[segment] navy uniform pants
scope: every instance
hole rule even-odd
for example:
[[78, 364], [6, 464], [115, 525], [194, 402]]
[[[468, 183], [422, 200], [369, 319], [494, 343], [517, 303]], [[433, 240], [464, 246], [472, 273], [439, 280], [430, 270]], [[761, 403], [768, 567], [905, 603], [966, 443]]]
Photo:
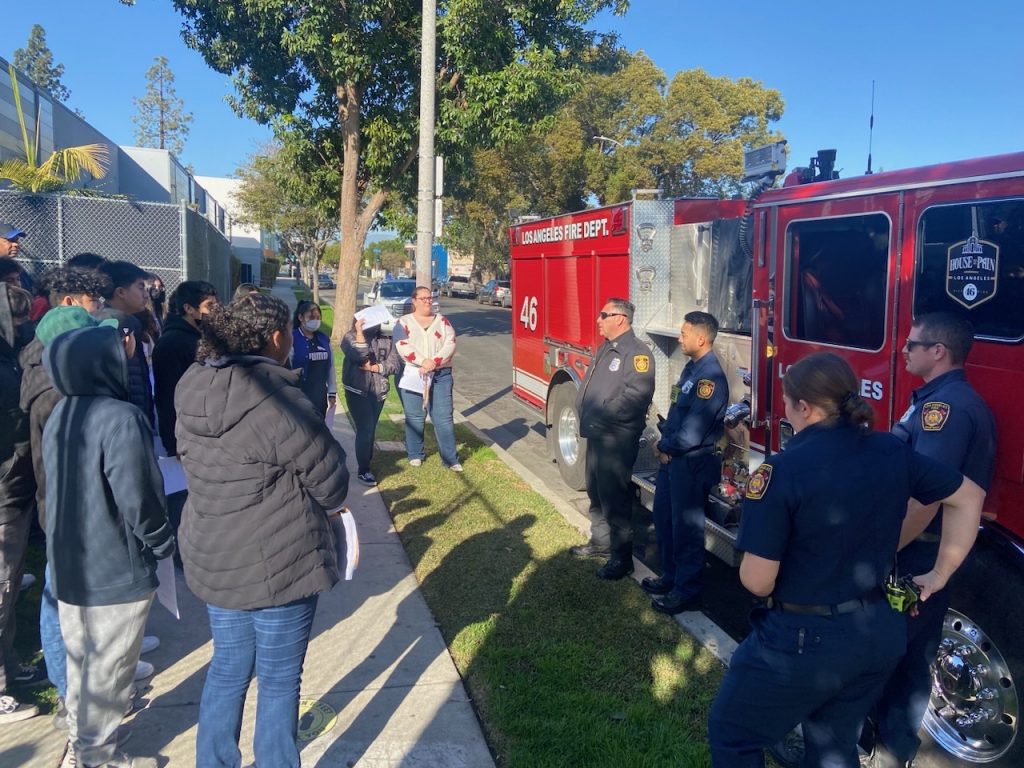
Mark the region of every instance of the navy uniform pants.
[[696, 597], [700, 591], [700, 579], [704, 564], [704, 536], [705, 504], [711, 488], [719, 482], [721, 473], [720, 459], [709, 452], [695, 457], [676, 456], [667, 464], [662, 464], [657, 475], [653, 514], [663, 578], [674, 585], [674, 590], [687, 598]]
[[596, 548], [609, 551], [611, 558], [628, 560], [632, 559], [632, 511], [635, 495], [631, 480], [632, 472], [639, 449], [639, 433], [609, 431], [587, 439], [586, 462], [586, 486], [590, 503], [589, 510], [591, 521], [591, 544]]
[[903, 616], [893, 611], [883, 599], [847, 615], [822, 617], [785, 613], [761, 607], [751, 612], [752, 633], [739, 645], [713, 704], [709, 719], [709, 738], [714, 768], [763, 767], [763, 749], [780, 740], [798, 724], [803, 723], [806, 750], [803, 765], [825, 768], [858, 768], [857, 739], [865, 716], [879, 694], [906, 645], [906, 625]]
[[[935, 661], [941, 637], [944, 619], [951, 600], [950, 590], [946, 588], [919, 604], [917, 617], [905, 614], [908, 636], [906, 651], [887, 683], [875, 710], [875, 717], [878, 729], [878, 742], [902, 764], [913, 760], [921, 744], [918, 734], [930, 700], [931, 688], [930, 665]], [[938, 544], [929, 544], [922, 547], [916, 542], [909, 545], [915, 550], [907, 555], [901, 552], [899, 560], [901, 573], [926, 573], [934, 564]]]

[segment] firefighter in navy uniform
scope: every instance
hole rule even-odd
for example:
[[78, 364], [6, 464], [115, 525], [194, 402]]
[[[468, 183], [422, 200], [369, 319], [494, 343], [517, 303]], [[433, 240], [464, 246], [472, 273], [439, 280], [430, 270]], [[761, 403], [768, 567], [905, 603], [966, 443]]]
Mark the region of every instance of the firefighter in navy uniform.
[[680, 349], [692, 359], [684, 368], [671, 396], [672, 403], [667, 418], [661, 426], [662, 437], [653, 450], [661, 464], [657, 477], [653, 511], [662, 575], [657, 578], [645, 578], [640, 585], [648, 594], [659, 595], [651, 603], [656, 611], [672, 615], [688, 610], [699, 610], [701, 573], [704, 565], [704, 528], [705, 504], [710, 490], [721, 480], [721, 465], [716, 445], [724, 432], [723, 419], [729, 400], [728, 383], [712, 347], [719, 328], [717, 320], [708, 313], [696, 311], [685, 315], [679, 338]]
[[832, 353], [816, 353], [790, 366], [783, 379], [784, 410], [796, 433], [783, 452], [772, 457], [750, 476], [737, 547], [746, 553], [740, 567], [741, 582], [754, 594], [771, 599], [751, 613], [753, 631], [738, 647], [710, 712], [709, 733], [713, 767], [764, 766], [763, 750], [800, 722], [804, 723], [805, 766], [858, 766], [857, 740], [861, 724], [906, 646], [906, 622], [886, 601], [883, 586], [892, 567], [909, 498], [947, 504], [942, 543], [932, 568], [915, 577], [923, 601], [942, 588], [966, 555], [975, 538], [985, 492], [955, 471], [916, 453], [892, 435], [870, 430], [874, 412], [857, 393], [861, 385], [847, 363]]
[[[945, 312], [923, 315], [915, 321], [903, 349], [907, 372], [924, 379], [925, 384], [914, 391], [909, 408], [891, 431], [918, 452], [959, 471], [987, 491], [994, 471], [996, 441], [994, 420], [986, 404], [967, 381], [963, 366], [973, 342], [973, 328], [969, 321]], [[945, 588], [919, 607], [915, 615], [907, 615], [908, 642], [906, 652], [887, 684], [874, 712], [875, 744], [871, 744], [872, 728], [865, 729], [864, 747], [876, 747], [871, 757], [876, 767], [905, 766], [913, 761], [921, 742], [918, 735], [929, 701], [931, 689], [930, 664], [935, 661], [951, 591]], [[901, 535], [897, 566], [898, 572], [915, 574], [927, 571], [934, 562], [942, 530], [942, 517], [936, 505], [926, 506], [911, 499]]]
[[586, 458], [586, 485], [590, 503], [591, 539], [589, 544], [571, 548], [577, 556], [604, 556], [608, 560], [596, 573], [601, 578], [611, 580], [621, 579], [632, 572], [632, 509], [634, 494], [631, 485], [631, 476], [655, 386], [655, 369], [650, 350], [632, 331], [634, 306], [625, 299], [609, 298], [597, 318], [598, 331], [606, 339], [597, 351], [577, 395], [576, 407], [580, 422], [580, 436], [587, 439]]

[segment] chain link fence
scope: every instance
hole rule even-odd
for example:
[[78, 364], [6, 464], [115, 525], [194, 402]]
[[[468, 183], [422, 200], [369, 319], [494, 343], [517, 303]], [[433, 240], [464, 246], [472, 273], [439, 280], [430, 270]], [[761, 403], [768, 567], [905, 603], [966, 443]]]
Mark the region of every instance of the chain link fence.
[[77, 253], [92, 252], [110, 260], [128, 261], [161, 278], [169, 294], [183, 280], [205, 280], [213, 284], [221, 297], [231, 296], [231, 249], [229, 241], [207, 219], [186, 206], [118, 199], [59, 195], [35, 195], [0, 190], [0, 221], [11, 223], [28, 233], [21, 241], [19, 260], [33, 276], [63, 264]]

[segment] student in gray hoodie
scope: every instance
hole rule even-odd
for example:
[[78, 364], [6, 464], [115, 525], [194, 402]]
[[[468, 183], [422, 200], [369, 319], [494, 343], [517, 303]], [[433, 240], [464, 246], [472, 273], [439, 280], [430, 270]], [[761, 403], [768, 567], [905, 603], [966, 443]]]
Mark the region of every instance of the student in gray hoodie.
[[46, 520], [47, 550], [67, 653], [67, 698], [69, 746], [79, 766], [108, 766], [112, 768], [156, 766], [152, 758], [132, 758], [117, 750], [116, 731], [126, 708], [143, 637], [143, 631], [157, 585], [156, 560], [173, 554], [175, 543], [166, 515], [162, 480], [153, 449], [153, 435], [146, 416], [129, 401], [128, 361], [134, 352], [135, 337], [120, 324], [71, 331], [55, 338], [44, 352], [44, 364], [56, 388], [64, 397], [53, 410], [42, 434], [48, 505]]

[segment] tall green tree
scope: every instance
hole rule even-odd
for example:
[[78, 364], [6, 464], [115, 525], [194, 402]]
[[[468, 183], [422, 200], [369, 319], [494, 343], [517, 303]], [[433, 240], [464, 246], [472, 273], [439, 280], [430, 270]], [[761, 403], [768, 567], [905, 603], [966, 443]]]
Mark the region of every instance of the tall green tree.
[[147, 83], [145, 96], [133, 99], [138, 113], [131, 118], [136, 127], [135, 135], [138, 146], [165, 149], [176, 155], [182, 154], [193, 117], [190, 112], [185, 111], [184, 102], [176, 93], [174, 76], [165, 57], [157, 56], [145, 75]]
[[37, 85], [48, 90], [58, 101], [67, 102], [71, 94], [70, 90], [62, 83], [61, 78], [65, 70], [64, 64], [53, 64], [53, 54], [47, 45], [45, 28], [38, 24], [32, 26], [26, 48], [19, 48], [14, 51], [13, 60], [14, 67], [23, 72]]
[[328, 244], [337, 239], [337, 198], [329, 192], [337, 185], [337, 175], [330, 166], [324, 166], [313, 144], [302, 139], [300, 134], [284, 132], [281, 141], [252, 156], [247, 164], [235, 173], [243, 181], [235, 196], [242, 212], [241, 221], [259, 226], [278, 235], [283, 250], [297, 258], [307, 283], [311, 287], [315, 301], [319, 302], [319, 287], [317, 278]]
[[455, 189], [448, 206], [452, 220], [446, 224], [445, 242], [456, 250], [473, 253], [478, 270], [501, 272], [507, 269], [507, 228], [516, 215], [524, 213], [548, 216], [580, 209], [592, 202], [607, 204], [629, 199], [633, 188], [658, 188], [668, 197], [742, 194], [742, 150], [782, 138], [770, 126], [782, 115], [783, 103], [780, 93], [748, 78], [715, 78], [698, 69], [679, 73], [672, 81], [642, 52], [632, 55], [621, 54], [610, 69], [590, 74], [579, 91], [555, 116], [538, 124], [526, 139], [473, 153], [473, 175]]
[[[357, 271], [366, 235], [388, 206], [404, 207], [415, 195], [414, 165], [417, 153], [421, 0], [376, 0], [358, 3], [329, 0], [172, 0], [184, 18], [184, 38], [216, 70], [233, 75], [238, 94], [235, 106], [240, 113], [268, 123], [278, 117], [301, 118], [294, 126], [333, 135], [340, 175], [339, 216], [342, 239], [335, 329], [344, 329], [355, 308]], [[603, 8], [624, 12], [628, 0], [506, 0], [497, 3], [474, 0], [440, 0], [435, 71], [438, 96], [436, 150], [447, 158], [446, 176], [455, 178], [474, 147], [512, 139], [525, 133], [535, 121], [557, 108], [578, 86], [585, 62], [580, 54], [592, 48], [599, 35], [587, 29], [587, 23]]]

